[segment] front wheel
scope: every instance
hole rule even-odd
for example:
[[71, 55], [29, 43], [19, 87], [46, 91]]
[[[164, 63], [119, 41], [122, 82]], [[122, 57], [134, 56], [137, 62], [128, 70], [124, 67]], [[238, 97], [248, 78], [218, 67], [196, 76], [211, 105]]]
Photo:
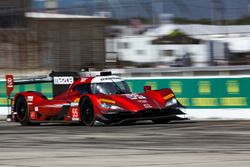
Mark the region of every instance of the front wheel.
[[89, 126], [93, 126], [95, 122], [94, 108], [91, 100], [89, 97], [85, 96], [86, 97], [83, 97], [81, 101], [79, 107], [80, 105], [81, 118], [83, 125]]

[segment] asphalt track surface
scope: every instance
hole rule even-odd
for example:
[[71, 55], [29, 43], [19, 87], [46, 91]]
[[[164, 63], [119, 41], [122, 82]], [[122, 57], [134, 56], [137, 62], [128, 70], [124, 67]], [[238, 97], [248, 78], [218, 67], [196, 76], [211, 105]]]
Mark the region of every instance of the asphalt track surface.
[[100, 126], [90, 127], [62, 125], [45, 125], [39, 126], [23, 127], [16, 123], [10, 123], [0, 122], [0, 167], [35, 167], [42, 166], [47, 167], [58, 166], [62, 167], [67, 166], [71, 167], [76, 166], [82, 166], [90, 167], [94, 166], [109, 167], [139, 167], [143, 166], [148, 167], [154, 166], [159, 167], [175, 167], [179, 166], [192, 167], [220, 167], [229, 166], [242, 167], [250, 167], [250, 121], [181, 121], [167, 124], [156, 125], [149, 122], [144, 122], [126, 126]]

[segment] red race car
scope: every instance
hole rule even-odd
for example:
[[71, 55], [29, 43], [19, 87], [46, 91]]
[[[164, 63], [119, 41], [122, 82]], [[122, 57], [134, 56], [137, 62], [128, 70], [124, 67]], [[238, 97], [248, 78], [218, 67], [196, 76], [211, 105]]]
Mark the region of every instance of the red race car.
[[38, 125], [41, 123], [60, 122], [79, 123], [83, 125], [92, 126], [97, 121], [107, 124], [116, 124], [132, 122], [140, 120], [151, 120], [155, 123], [166, 123], [172, 120], [178, 119], [177, 115], [181, 115], [185, 114], [180, 110], [184, 107], [179, 103], [171, 89], [167, 88], [158, 90], [151, 90], [151, 86], [144, 86], [144, 93], [131, 93], [129, 86], [122, 78], [111, 74], [111, 72], [102, 72], [97, 75], [93, 72], [85, 71], [86, 72], [74, 73], [53, 72], [50, 74], [51, 79], [14, 80], [12, 75], [6, 75], [6, 82], [7, 94], [9, 98], [15, 84], [26, 84], [48, 82], [53, 82], [53, 99], [48, 99], [41, 92], [29, 91], [17, 93], [12, 100], [12, 109], [11, 113], [8, 117], [13, 121], [19, 122], [23, 125]]

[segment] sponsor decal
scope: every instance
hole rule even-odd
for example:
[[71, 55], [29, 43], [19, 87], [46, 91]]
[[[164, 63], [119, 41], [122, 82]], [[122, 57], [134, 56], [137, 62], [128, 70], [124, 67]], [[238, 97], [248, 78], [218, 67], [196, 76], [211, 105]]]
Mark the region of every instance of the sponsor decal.
[[74, 98], [74, 102], [79, 102], [80, 100], [80, 98], [76, 98], [75, 100]]
[[10, 97], [12, 90], [13, 92], [14, 86], [14, 80], [12, 75], [6, 75], [6, 88], [7, 92], [6, 92], [8, 97]]
[[99, 98], [100, 102], [102, 102], [114, 104], [117, 103], [113, 100], [100, 98], [100, 100]]
[[137, 94], [126, 94], [125, 96], [130, 99], [133, 100], [143, 100], [147, 99], [145, 96]]
[[30, 118], [31, 120], [35, 120], [36, 118], [36, 113], [34, 112], [30, 112]]
[[28, 102], [32, 102], [34, 98], [34, 96], [27, 96], [27, 100]]
[[216, 98], [192, 98], [192, 106], [218, 106], [218, 99]]
[[148, 103], [148, 101], [146, 100], [137, 100], [138, 103]]
[[105, 78], [100, 78], [101, 81], [110, 80], [121, 80], [121, 78], [117, 77], [107, 77]]
[[149, 104], [144, 104], [142, 105], [146, 108], [151, 108], [153, 107]]
[[73, 107], [77, 107], [79, 104], [79, 102], [73, 102], [69, 104], [71, 105], [69, 106]]
[[175, 96], [174, 95], [173, 93], [170, 94], [163, 97], [164, 100], [167, 100]]
[[12, 88], [13, 86], [13, 78], [9, 77], [7, 79], [7, 86], [8, 88]]
[[71, 76], [63, 76], [61, 77], [54, 77], [54, 84], [57, 85], [65, 85], [72, 84], [74, 82], [74, 78]]
[[222, 97], [224, 98], [220, 98], [220, 102], [222, 106], [246, 106], [248, 105], [247, 100], [247, 98], [243, 97]]
[[93, 78], [94, 79], [90, 82], [93, 83], [101, 83], [106, 82], [104, 83], [109, 82], [119, 82], [123, 81], [123, 79], [117, 76], [113, 76], [105, 77], [100, 76]]
[[81, 78], [80, 82], [84, 82], [89, 78]]
[[77, 118], [72, 118], [72, 121], [79, 121], [81, 119]]
[[67, 105], [71, 105], [69, 103], [65, 103], [63, 104], [54, 104], [48, 105], [38, 106], [41, 107], [45, 107], [56, 108], [60, 108], [65, 105], [66, 106]]

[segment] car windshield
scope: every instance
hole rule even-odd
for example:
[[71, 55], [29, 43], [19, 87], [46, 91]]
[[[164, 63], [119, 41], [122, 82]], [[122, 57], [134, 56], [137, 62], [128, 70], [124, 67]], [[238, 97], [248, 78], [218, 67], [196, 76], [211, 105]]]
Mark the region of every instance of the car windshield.
[[125, 81], [121, 81], [119, 82], [108, 82], [96, 83], [92, 83], [91, 85], [91, 89], [92, 93], [97, 94], [101, 93], [102, 94], [123, 94], [130, 93], [130, 89], [126, 82]]

